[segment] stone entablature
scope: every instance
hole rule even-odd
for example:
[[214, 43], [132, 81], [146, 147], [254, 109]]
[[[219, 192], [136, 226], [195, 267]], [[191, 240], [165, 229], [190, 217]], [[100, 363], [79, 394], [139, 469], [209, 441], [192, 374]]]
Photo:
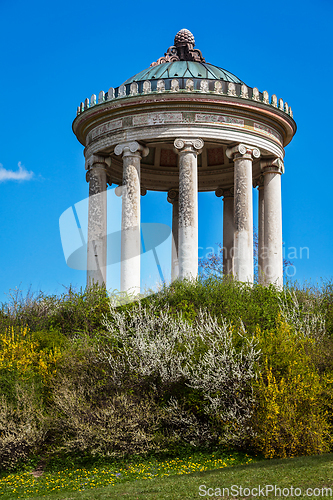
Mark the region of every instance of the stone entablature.
[[[229, 115], [215, 114], [208, 114], [196, 113], [194, 117], [193, 125], [202, 124], [207, 124], [218, 127], [233, 127], [256, 132], [260, 135], [267, 136], [283, 145], [283, 139], [280, 133], [263, 123], [251, 120], [245, 120], [240, 117], [234, 117]], [[127, 128], [146, 126], [160, 126], [168, 124], [189, 124], [188, 116], [181, 113], [170, 114], [172, 113], [154, 113], [135, 115], [128, 117], [127, 124]], [[87, 145], [97, 138], [99, 138], [109, 133], [123, 128], [123, 119], [111, 120], [91, 130], [87, 136]]]

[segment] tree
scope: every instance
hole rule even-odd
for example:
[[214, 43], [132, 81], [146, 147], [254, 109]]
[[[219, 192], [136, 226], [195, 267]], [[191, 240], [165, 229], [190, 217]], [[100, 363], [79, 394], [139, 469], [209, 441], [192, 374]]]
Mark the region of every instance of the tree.
[[[212, 275], [216, 275], [218, 276], [223, 274], [223, 247], [220, 242], [218, 245], [218, 252], [209, 254], [208, 257], [203, 258], [199, 258], [199, 267], [201, 276], [205, 278]], [[256, 283], [258, 280], [258, 249], [259, 245], [258, 240], [258, 232], [255, 226], [253, 229], [253, 252], [254, 274], [254, 279]], [[284, 258], [283, 261], [283, 274], [286, 275], [287, 269], [294, 264], [289, 260]]]

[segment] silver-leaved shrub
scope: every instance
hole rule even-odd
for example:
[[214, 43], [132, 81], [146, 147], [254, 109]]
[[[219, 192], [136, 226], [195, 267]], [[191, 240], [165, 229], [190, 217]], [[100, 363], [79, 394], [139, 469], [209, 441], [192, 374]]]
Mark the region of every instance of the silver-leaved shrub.
[[194, 443], [213, 440], [235, 444], [239, 444], [250, 437], [250, 422], [254, 407], [254, 403], [251, 382], [255, 377], [255, 364], [259, 360], [260, 352], [253, 337], [248, 335], [242, 323], [237, 328], [223, 320], [219, 321], [206, 311], [200, 311], [193, 323], [186, 322], [180, 313], [172, 314], [168, 306], [161, 309], [152, 304], [143, 306], [140, 302], [128, 310], [117, 310], [112, 302], [109, 316], [103, 320], [108, 332], [106, 341], [100, 349], [101, 359], [108, 361], [112, 382], [119, 387], [136, 387], [137, 391], [150, 389], [163, 404], [168, 418], [167, 427], [179, 438]]

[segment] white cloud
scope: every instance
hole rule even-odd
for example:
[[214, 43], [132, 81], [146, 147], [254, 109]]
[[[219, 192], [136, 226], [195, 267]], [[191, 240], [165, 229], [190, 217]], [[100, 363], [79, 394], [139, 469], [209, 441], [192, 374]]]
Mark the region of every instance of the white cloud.
[[33, 175], [35, 174], [31, 171], [27, 171], [24, 166], [21, 165], [21, 162], [18, 163], [18, 170], [16, 171], [8, 170], [4, 169], [2, 164], [0, 164], [0, 182], [9, 181], [7, 180], [26, 181], [32, 179]]

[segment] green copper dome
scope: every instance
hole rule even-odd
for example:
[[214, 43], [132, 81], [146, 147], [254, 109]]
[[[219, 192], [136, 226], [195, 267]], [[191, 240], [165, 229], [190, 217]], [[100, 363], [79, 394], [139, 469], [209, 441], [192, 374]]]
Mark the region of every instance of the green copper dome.
[[169, 79], [176, 78], [190, 78], [197, 79], [220, 80], [241, 84], [243, 83], [238, 77], [223, 69], [205, 62], [199, 62], [184, 60], [179, 61], [167, 62], [149, 67], [125, 81], [124, 86], [133, 82], [141, 82], [147, 80]]

